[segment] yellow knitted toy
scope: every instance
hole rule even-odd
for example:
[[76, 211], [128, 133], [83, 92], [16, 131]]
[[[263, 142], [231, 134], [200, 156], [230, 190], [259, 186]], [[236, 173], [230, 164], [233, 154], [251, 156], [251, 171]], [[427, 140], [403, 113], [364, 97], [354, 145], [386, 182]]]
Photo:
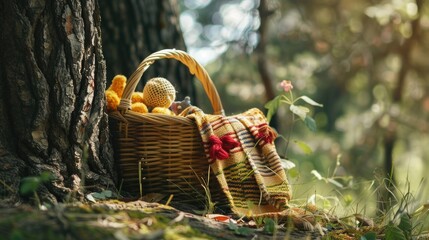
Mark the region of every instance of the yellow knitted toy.
[[126, 77], [122, 75], [117, 75], [113, 78], [111, 86], [107, 89], [105, 93], [107, 105], [107, 110], [108, 112], [117, 110], [117, 106], [118, 106], [120, 102], [120, 97], [121, 99], [126, 83]]
[[157, 77], [158, 78], [153, 78], [148, 81], [145, 86], [143, 90], [143, 101], [147, 106], [149, 108], [161, 107], [166, 108], [170, 107], [174, 100], [176, 96], [176, 92], [174, 86], [167, 80], [165, 78]]
[[132, 92], [131, 102], [134, 103], [140, 102], [143, 103], [143, 93], [141, 92], [134, 92], [133, 94]]
[[113, 78], [111, 86], [109, 87], [107, 91], [111, 90], [115, 92], [119, 98], [121, 98], [125, 87], [126, 85], [127, 78], [123, 75], [117, 75]]
[[132, 104], [131, 106], [131, 110], [136, 112], [143, 113], [147, 113], [149, 112], [147, 107], [143, 102], [143, 93], [141, 92], [134, 92], [132, 95], [131, 100]]
[[[168, 109], [175, 99], [175, 94], [176, 92], [174, 87], [168, 80], [159, 77], [150, 79], [146, 84], [142, 92], [135, 92], [132, 94], [131, 101], [132, 102], [131, 109], [133, 111], [141, 113], [148, 113], [150, 109], [152, 113], [158, 113], [170, 115], [176, 115]], [[119, 105], [127, 80], [125, 76], [121, 75], [116, 75], [112, 81], [111, 85], [105, 92], [107, 104], [107, 108], [108, 112], [117, 110], [117, 106]]]
[[132, 103], [131, 108], [131, 110], [136, 112], [143, 113], [147, 113], [149, 112], [147, 107], [144, 103], [140, 102], [135, 102], [137, 103]]

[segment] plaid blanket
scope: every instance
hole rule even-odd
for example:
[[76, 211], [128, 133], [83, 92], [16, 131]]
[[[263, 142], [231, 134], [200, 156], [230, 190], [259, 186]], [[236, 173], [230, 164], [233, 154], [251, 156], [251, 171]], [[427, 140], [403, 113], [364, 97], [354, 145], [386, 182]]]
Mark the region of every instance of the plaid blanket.
[[273, 144], [276, 134], [268, 125], [265, 117], [259, 109], [250, 109], [244, 113], [232, 116], [210, 115], [195, 107], [188, 107], [181, 115], [194, 120], [199, 129], [210, 166], [226, 197], [233, 212], [239, 216], [271, 216], [284, 212], [291, 197], [291, 190], [284, 170], [281, 165], [280, 159]]

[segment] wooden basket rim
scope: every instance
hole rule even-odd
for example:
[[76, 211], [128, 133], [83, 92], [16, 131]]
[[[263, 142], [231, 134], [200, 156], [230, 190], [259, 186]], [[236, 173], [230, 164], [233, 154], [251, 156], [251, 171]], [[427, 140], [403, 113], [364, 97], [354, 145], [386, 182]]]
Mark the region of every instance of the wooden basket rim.
[[127, 123], [130, 121], [133, 122], [142, 122], [155, 124], [160, 125], [178, 125], [176, 124], [194, 126], [195, 122], [189, 118], [181, 116], [174, 116], [158, 113], [143, 114], [138, 112], [128, 111], [121, 113], [119, 111], [116, 111], [109, 113], [109, 116], [122, 122]]

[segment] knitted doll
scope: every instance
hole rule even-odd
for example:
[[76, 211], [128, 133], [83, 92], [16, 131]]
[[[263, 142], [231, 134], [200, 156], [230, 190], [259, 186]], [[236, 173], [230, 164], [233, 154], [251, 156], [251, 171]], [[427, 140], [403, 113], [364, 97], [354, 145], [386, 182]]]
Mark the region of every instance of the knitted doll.
[[122, 75], [117, 75], [113, 78], [111, 86], [107, 89], [105, 93], [107, 105], [107, 110], [108, 112], [117, 110], [117, 106], [118, 106], [120, 102], [120, 97], [121, 99], [126, 83], [126, 77]]
[[170, 107], [171, 110], [175, 115], [179, 115], [182, 111], [191, 106], [191, 101], [189, 96], [187, 96], [181, 101], [177, 101], [173, 102], [171, 106]]
[[[127, 78], [123, 75], [116, 75], [113, 79], [111, 84], [109, 88], [107, 89], [105, 93], [107, 105], [107, 111], [109, 112], [117, 110], [117, 106], [119, 105], [124, 89], [126, 85]], [[142, 113], [147, 113], [148, 109], [147, 108], [143, 102], [143, 93], [141, 92], [134, 92], [132, 95], [132, 103], [131, 110], [134, 111]]]

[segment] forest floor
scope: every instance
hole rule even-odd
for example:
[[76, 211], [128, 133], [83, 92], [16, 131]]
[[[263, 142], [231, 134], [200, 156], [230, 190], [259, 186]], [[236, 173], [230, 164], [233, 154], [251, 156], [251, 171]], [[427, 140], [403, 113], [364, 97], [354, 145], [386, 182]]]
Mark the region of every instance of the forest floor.
[[0, 208], [0, 239], [11, 239], [15, 240], [28, 239], [79, 239], [83, 240], [90, 239], [116, 239], [120, 240], [135, 239], [262, 239], [375, 239], [384, 239], [383, 229], [372, 226], [353, 228], [336, 227], [326, 225], [309, 231], [274, 223], [269, 221], [260, 222], [259, 224], [254, 221], [235, 220], [223, 215], [208, 215], [204, 217], [187, 211], [181, 211], [167, 205], [156, 203], [151, 203], [139, 200], [126, 202], [115, 200], [106, 200], [93, 203], [58, 204], [47, 208], [40, 209], [33, 206], [23, 205], [11, 208]]

